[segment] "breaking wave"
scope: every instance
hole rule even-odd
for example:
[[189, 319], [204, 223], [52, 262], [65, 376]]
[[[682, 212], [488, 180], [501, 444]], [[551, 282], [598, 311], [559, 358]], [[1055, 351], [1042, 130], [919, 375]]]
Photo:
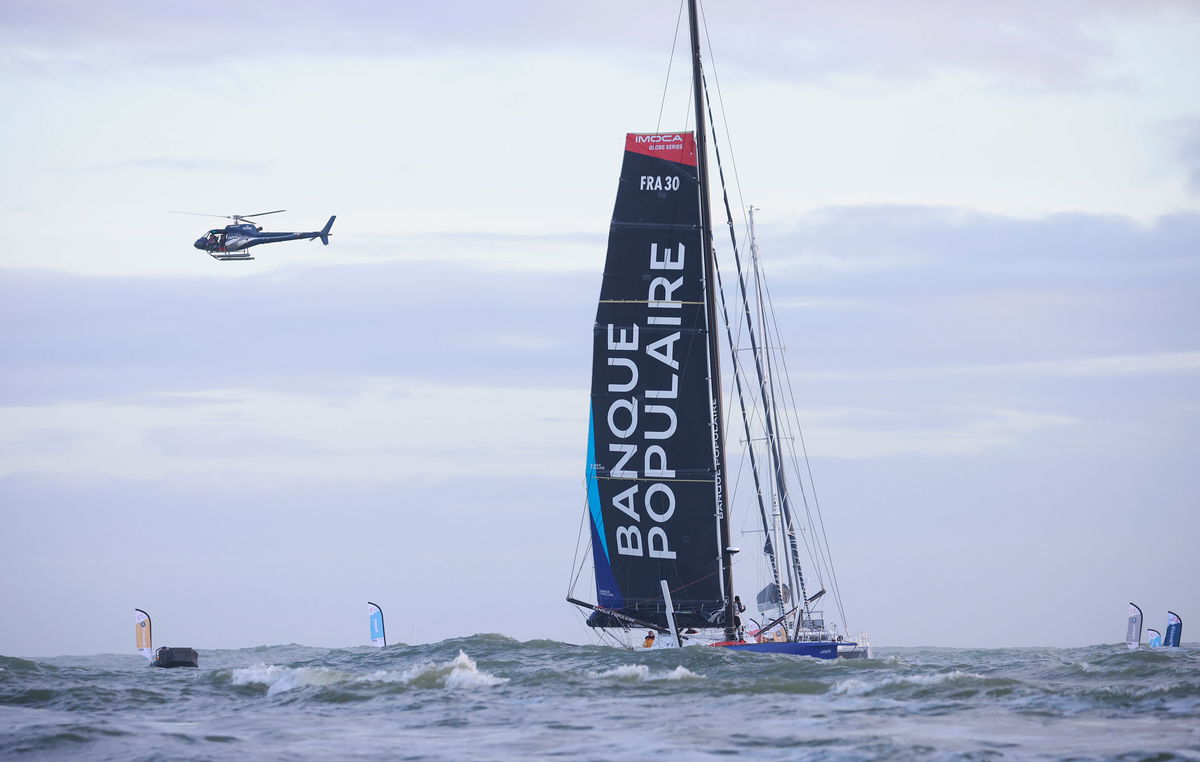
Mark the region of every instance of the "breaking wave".
[[613, 679], [642, 682], [656, 680], [694, 680], [703, 679], [703, 675], [692, 672], [682, 665], [676, 667], [672, 670], [663, 672], [654, 672], [646, 665], [622, 665], [603, 672], [589, 672], [590, 677], [602, 679]]
[[379, 670], [366, 674], [358, 674], [327, 667], [294, 667], [261, 664], [232, 670], [229, 682], [238, 686], [266, 686], [266, 695], [274, 695], [301, 688], [314, 687], [318, 688], [350, 684], [391, 683], [421, 688], [465, 689], [494, 686], [507, 682], [507, 678], [498, 677], [478, 669], [477, 663], [461, 650], [452, 661], [441, 663], [430, 661], [420, 663], [403, 670]]
[[871, 681], [854, 678], [836, 682], [831, 692], [837, 694], [853, 696], [868, 694], [895, 686], [931, 687], [947, 683], [989, 680], [984, 675], [958, 670], [948, 672], [928, 674], [916, 674], [885, 678], [880, 681]]

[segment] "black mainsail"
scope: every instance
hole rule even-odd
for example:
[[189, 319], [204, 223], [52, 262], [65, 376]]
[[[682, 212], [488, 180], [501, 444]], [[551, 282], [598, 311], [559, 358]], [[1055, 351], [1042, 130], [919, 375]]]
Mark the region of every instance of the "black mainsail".
[[[598, 606], [662, 627], [667, 625], [661, 582], [667, 581], [679, 627], [711, 627], [725, 623], [717, 481], [714, 460], [713, 401], [709, 381], [712, 371], [704, 257], [702, 247], [696, 144], [692, 133], [628, 134], [595, 324], [587, 485]], [[588, 619], [592, 626], [624, 626], [624, 622], [600, 610]]]

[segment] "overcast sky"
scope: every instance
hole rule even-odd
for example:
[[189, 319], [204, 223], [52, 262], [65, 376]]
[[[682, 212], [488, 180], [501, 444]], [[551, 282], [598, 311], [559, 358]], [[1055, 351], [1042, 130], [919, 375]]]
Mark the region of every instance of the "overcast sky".
[[[685, 60], [670, 57], [679, 6], [675, 0], [628, 2], [91, 2], [9, 0], [0, 7], [0, 155], [5, 181], [0, 187], [0, 654], [132, 652], [132, 607], [151, 611], [159, 643], [228, 649], [289, 642], [340, 647], [367, 643], [366, 600], [387, 610], [390, 639], [417, 643], [484, 631], [585, 642], [588, 636], [564, 599], [582, 512], [592, 326], [625, 131], [690, 128]], [[1077, 645], [1120, 641], [1129, 599], [1161, 630], [1169, 609], [1200, 622], [1200, 486], [1200, 5], [1182, 1], [709, 3], [710, 87], [720, 95], [726, 171], [737, 170], [733, 203], [761, 207], [756, 220], [851, 628], [870, 630], [875, 645]], [[281, 208], [267, 230], [315, 230], [337, 213], [331, 246], [301, 242], [258, 248], [254, 262], [216, 262], [191, 246], [213, 221], [167, 211], [243, 214]]]

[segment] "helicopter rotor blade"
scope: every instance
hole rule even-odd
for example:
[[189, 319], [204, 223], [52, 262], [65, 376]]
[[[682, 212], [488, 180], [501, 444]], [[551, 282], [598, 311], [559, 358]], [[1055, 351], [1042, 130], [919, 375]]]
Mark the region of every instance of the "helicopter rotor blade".
[[233, 218], [229, 215], [220, 215], [204, 213], [199, 213], [184, 211], [176, 211], [172, 210], [167, 213], [186, 214], [196, 216], [206, 216], [224, 218], [228, 219]]
[[246, 218], [261, 216], [278, 213], [288, 211], [286, 210], [276, 210], [248, 215], [236, 215], [237, 217]]

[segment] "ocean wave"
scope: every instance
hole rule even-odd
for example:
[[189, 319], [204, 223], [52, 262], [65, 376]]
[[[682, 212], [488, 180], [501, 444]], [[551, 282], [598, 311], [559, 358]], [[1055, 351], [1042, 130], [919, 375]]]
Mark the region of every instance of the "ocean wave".
[[494, 686], [507, 682], [507, 678], [498, 677], [478, 669], [477, 665], [464, 651], [460, 650], [458, 656], [447, 665], [429, 663], [415, 666], [405, 671], [406, 681], [415, 684], [432, 682], [435, 686], [439, 685], [448, 688], [456, 689]]
[[0, 656], [0, 673], [4, 672], [17, 673], [16, 674], [37, 672], [42, 670], [43, 666], [37, 662], [16, 657]]
[[507, 678], [499, 677], [478, 669], [477, 664], [461, 649], [457, 657], [446, 663], [422, 662], [402, 670], [379, 670], [366, 674], [358, 674], [327, 667], [293, 667], [263, 664], [231, 670], [230, 683], [239, 686], [266, 686], [266, 695], [274, 695], [300, 688], [322, 688], [340, 685], [378, 683], [391, 683], [423, 688], [465, 689], [494, 686], [507, 682]]
[[929, 687], [949, 683], [964, 681], [977, 681], [989, 680], [985, 675], [957, 670], [948, 672], [925, 674], [917, 674], [886, 678], [876, 682], [855, 678], [851, 678], [837, 682], [831, 692], [837, 694], [854, 696], [868, 694], [891, 687]]
[[647, 665], [639, 664], [635, 665], [622, 665], [603, 672], [588, 672], [590, 677], [600, 679], [615, 679], [641, 682], [656, 680], [696, 680], [703, 679], [703, 675], [695, 673], [680, 665], [669, 671], [659, 672], [653, 672]]

